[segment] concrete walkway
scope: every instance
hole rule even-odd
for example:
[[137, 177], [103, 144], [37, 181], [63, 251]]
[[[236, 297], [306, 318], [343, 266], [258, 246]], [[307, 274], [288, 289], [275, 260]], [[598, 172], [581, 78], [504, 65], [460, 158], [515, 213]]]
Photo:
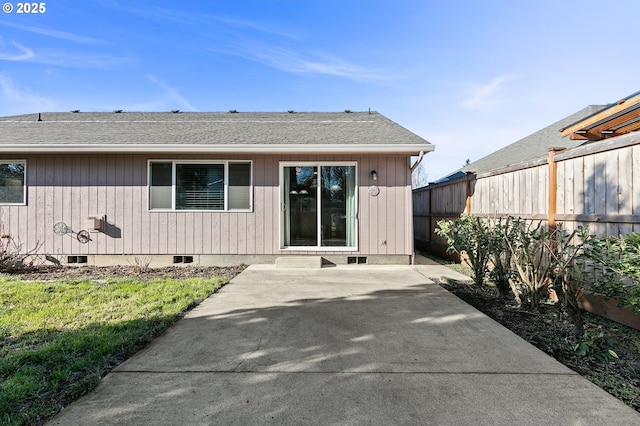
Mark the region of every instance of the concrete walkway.
[[309, 270], [276, 269], [272, 266], [253, 265], [187, 315], [162, 336], [104, 378], [96, 390], [62, 411], [50, 425], [255, 425], [349, 424], [409, 425], [623, 425], [640, 424], [639, 414], [426, 278], [446, 273], [436, 265], [378, 267], [359, 265]]

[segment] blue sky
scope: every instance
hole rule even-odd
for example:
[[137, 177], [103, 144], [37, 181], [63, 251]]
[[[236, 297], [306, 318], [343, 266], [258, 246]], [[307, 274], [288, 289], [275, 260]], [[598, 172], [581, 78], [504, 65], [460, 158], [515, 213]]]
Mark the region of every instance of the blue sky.
[[467, 158], [473, 161], [592, 104], [607, 104], [640, 90], [637, 22], [640, 6], [638, 0], [517, 0], [437, 0], [330, 0], [128, 1], [46, 0], [44, 14], [16, 14], [17, 2], [9, 1], [14, 11], [0, 14], [0, 116], [49, 111], [112, 111], [168, 111], [176, 108], [185, 111], [310, 111], [375, 110], [437, 145], [435, 152], [427, 155], [423, 163], [428, 180], [434, 180], [460, 168]]

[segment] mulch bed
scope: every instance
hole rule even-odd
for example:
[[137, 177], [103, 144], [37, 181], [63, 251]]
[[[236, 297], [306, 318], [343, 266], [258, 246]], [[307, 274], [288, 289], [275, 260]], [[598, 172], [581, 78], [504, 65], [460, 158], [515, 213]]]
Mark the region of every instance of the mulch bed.
[[584, 312], [586, 336], [603, 335], [603, 340], [620, 358], [607, 362], [602, 362], [591, 356], [581, 356], [572, 349], [576, 343], [572, 338], [573, 326], [564, 313], [560, 303], [546, 304], [538, 311], [525, 310], [517, 306], [513, 300], [499, 296], [493, 287], [483, 287], [450, 281], [441, 283], [443, 287], [565, 365], [593, 382], [630, 406], [640, 413], [640, 332], [636, 330], [618, 323]]
[[247, 265], [242, 265], [226, 267], [171, 266], [158, 268], [140, 268], [128, 265], [126, 266], [107, 266], [103, 267], [91, 266], [31, 266], [3, 272], [23, 280], [40, 281], [47, 281], [63, 279], [94, 279], [121, 278], [134, 277], [141, 280], [149, 280], [167, 278], [175, 279], [199, 277], [205, 278], [210, 277], [226, 277], [229, 281], [245, 269]]

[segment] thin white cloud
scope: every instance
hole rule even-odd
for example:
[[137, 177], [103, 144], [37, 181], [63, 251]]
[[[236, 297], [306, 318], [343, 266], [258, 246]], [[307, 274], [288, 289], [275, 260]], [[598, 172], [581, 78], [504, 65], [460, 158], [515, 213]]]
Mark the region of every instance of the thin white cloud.
[[80, 35], [46, 28], [33, 26], [22, 25], [14, 23], [0, 22], [1, 24], [22, 30], [29, 32], [78, 43], [87, 44], [99, 44], [104, 43], [103, 41], [90, 37]]
[[12, 40], [9, 44], [14, 48], [7, 47], [3, 41], [2, 37], [0, 37], [0, 60], [11, 61], [24, 61], [32, 59], [35, 56], [33, 51], [18, 43]]
[[79, 52], [70, 52], [58, 49], [32, 49], [13, 40], [6, 44], [0, 36], [0, 61], [23, 62], [35, 63], [68, 68], [93, 69], [113, 69], [131, 63], [132, 59], [128, 58], [102, 54]]
[[236, 28], [242, 28], [254, 30], [258, 31], [265, 34], [273, 35], [290, 39], [299, 39], [299, 37], [293, 33], [284, 31], [276, 28], [266, 26], [266, 25], [251, 21], [243, 20], [221, 17], [216, 17], [215, 19], [220, 22]]
[[55, 49], [43, 49], [39, 50], [34, 50], [34, 56], [28, 60], [31, 62], [60, 67], [82, 69], [113, 69], [123, 67], [135, 61], [131, 58], [109, 55], [111, 54], [102, 54], [79, 52], [71, 52]]
[[[113, 69], [133, 62], [131, 58], [115, 56], [108, 54], [95, 53], [95, 47], [89, 52], [47, 48], [31, 48], [15, 40], [6, 41], [0, 35], [0, 61], [27, 62], [70, 68], [93, 69]], [[96, 39], [63, 32], [36, 27], [30, 27], [0, 22], [2, 24], [47, 36], [59, 38], [83, 44], [92, 44], [105, 43]]]
[[304, 70], [307, 72], [312, 72], [349, 78], [350, 79], [360, 81], [383, 80], [389, 80], [391, 76], [378, 69], [371, 69], [336, 58], [331, 57], [327, 55], [320, 54], [308, 59], [302, 60]]
[[8, 74], [0, 72], [0, 105], [10, 106], [5, 110], [3, 107], [2, 115], [17, 113], [21, 111], [49, 111], [53, 110], [55, 106], [54, 102], [33, 92], [27, 88], [23, 88], [15, 84], [12, 78]]
[[[293, 31], [262, 22], [210, 14], [196, 14], [172, 10], [144, 8], [129, 10], [147, 19], [176, 23], [184, 27], [186, 31], [198, 33], [200, 39], [209, 39], [215, 47], [209, 50], [218, 53], [235, 56], [286, 72], [296, 74], [310, 73], [324, 75], [330, 75], [357, 81], [391, 81], [403, 78], [397, 73], [392, 74], [383, 70], [362, 66], [324, 53], [308, 52], [300, 45], [301, 37]], [[162, 38], [161, 43], [171, 43]], [[284, 47], [293, 43], [293, 47]]]
[[489, 108], [501, 102], [495, 98], [496, 92], [508, 81], [514, 79], [515, 75], [510, 74], [499, 76], [494, 78], [488, 83], [473, 89], [471, 95], [460, 104], [465, 108], [479, 110]]
[[162, 22], [178, 23], [190, 31], [196, 30], [203, 35], [209, 35], [212, 33], [225, 33], [233, 36], [237, 36], [247, 30], [260, 33], [262, 35], [283, 37], [290, 39], [298, 39], [298, 36], [285, 30], [254, 21], [210, 14], [195, 13], [159, 8], [145, 7], [144, 9], [124, 7], [123, 9], [135, 14], [145, 19], [151, 19]]
[[245, 43], [232, 45], [228, 48], [212, 49], [218, 52], [239, 57], [290, 73], [297, 74], [311, 73], [336, 76], [362, 82], [371, 81], [388, 81], [393, 79], [391, 75], [377, 69], [370, 69], [353, 63], [321, 53], [317, 53], [305, 55], [290, 49], [250, 41]]
[[146, 75], [147, 79], [155, 84], [159, 86], [169, 95], [170, 99], [183, 109], [190, 111], [196, 111], [196, 109], [178, 92], [164, 82], [152, 75]]

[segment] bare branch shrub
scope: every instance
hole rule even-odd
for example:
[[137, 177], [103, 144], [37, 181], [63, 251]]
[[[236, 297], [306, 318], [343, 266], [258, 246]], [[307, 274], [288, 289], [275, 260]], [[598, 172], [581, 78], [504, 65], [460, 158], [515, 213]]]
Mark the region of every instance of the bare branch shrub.
[[133, 271], [136, 275], [140, 275], [149, 271], [149, 266], [151, 262], [151, 258], [145, 256], [143, 257], [139, 256], [135, 256], [132, 263], [129, 262], [132, 267], [133, 267]]
[[31, 265], [31, 263], [25, 263], [26, 259], [38, 252], [38, 251], [42, 245], [39, 241], [32, 250], [23, 251], [23, 245], [18, 238], [17, 241], [11, 234], [3, 233], [0, 236], [0, 271], [9, 271]]

